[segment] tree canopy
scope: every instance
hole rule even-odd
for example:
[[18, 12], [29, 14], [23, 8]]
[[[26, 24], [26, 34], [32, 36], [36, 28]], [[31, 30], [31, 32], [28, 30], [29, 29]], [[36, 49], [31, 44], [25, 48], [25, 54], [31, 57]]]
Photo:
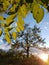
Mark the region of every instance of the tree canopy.
[[44, 38], [43, 40], [41, 36], [40, 35], [40, 31], [41, 33], [40, 27], [39, 29], [36, 25], [32, 28], [27, 25], [29, 24], [25, 24], [24, 29], [23, 31], [17, 34], [18, 36], [15, 41], [16, 42], [12, 41], [16, 44], [12, 44], [12, 48], [15, 49], [16, 47], [16, 49], [20, 47], [22, 47], [27, 55], [28, 58], [29, 56], [30, 48], [35, 47], [39, 47], [39, 45], [44, 45], [45, 43]]
[[[44, 11], [43, 7], [45, 7], [49, 12], [49, 0], [3, 0], [5, 1], [1, 0], [0, 1], [0, 13], [4, 13], [3, 14], [5, 13], [9, 15], [11, 15], [15, 14], [16, 16], [16, 12], [18, 16], [20, 12], [20, 14], [21, 14], [23, 18], [26, 17], [26, 16], [30, 10], [30, 12], [31, 12], [38, 23], [42, 20], [44, 15]], [[4, 17], [0, 16], [0, 20], [4, 20]], [[10, 21], [9, 23], [11, 23]], [[14, 17], [15, 19], [15, 16]], [[9, 17], [9, 19], [10, 19], [10, 18]], [[12, 19], [13, 19], [13, 18], [12, 17]], [[11, 19], [11, 21], [12, 21], [12, 20]], [[7, 22], [8, 22], [8, 21], [7, 20]]]

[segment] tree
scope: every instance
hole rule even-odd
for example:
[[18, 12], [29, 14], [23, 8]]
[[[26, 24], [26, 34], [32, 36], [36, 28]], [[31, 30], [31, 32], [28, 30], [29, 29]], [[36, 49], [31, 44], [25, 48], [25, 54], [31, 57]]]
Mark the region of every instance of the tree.
[[[37, 23], [39, 23], [43, 19], [44, 16], [44, 8], [46, 8], [49, 11], [49, 0], [5, 0], [3, 1], [3, 0], [0, 0], [0, 36], [3, 34], [5, 35], [5, 38], [8, 43], [11, 43], [10, 37], [11, 38], [10, 33], [13, 29], [16, 30], [17, 32], [19, 32], [21, 31], [24, 30], [24, 26], [23, 25], [24, 25], [24, 20], [23, 20], [26, 17], [27, 14], [29, 14], [30, 12], [33, 14], [33, 16]], [[6, 13], [9, 16], [5, 17], [3, 16], [3, 14], [5, 15]], [[15, 34], [15, 36], [14, 39], [16, 38], [17, 35], [15, 34], [15, 31], [14, 31], [13, 35]], [[15, 22], [15, 18], [18, 18], [18, 21], [16, 20], [16, 22]], [[12, 24], [14, 24], [14, 23], [17, 24], [17, 26], [16, 25], [14, 26]], [[43, 7], [45, 7], [43, 8]], [[12, 25], [12, 26], [11, 25]], [[12, 37], [13, 37], [13, 36]]]
[[30, 47], [34, 47], [39, 45], [40, 44], [44, 44], [45, 43], [44, 39], [42, 39], [41, 35], [40, 37], [40, 32], [41, 32], [40, 28], [39, 28], [36, 26], [33, 27], [35, 28], [31, 28], [27, 25], [29, 24], [25, 24], [24, 29], [25, 27], [24, 31], [20, 32], [18, 35], [17, 40], [16, 38], [16, 43], [11, 45], [13, 46], [11, 47], [16, 48], [17, 45], [19, 45], [18, 48], [19, 46], [22, 47], [26, 52], [28, 58], [29, 56]]

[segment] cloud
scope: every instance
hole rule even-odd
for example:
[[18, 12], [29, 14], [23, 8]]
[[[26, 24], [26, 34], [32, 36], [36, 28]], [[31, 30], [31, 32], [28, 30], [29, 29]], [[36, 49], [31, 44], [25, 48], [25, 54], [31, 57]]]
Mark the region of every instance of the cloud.
[[12, 47], [6, 43], [7, 44], [2, 44], [0, 45], [0, 49], [7, 50], [8, 50]]
[[0, 40], [0, 44], [3, 44], [3, 42], [1, 38]]

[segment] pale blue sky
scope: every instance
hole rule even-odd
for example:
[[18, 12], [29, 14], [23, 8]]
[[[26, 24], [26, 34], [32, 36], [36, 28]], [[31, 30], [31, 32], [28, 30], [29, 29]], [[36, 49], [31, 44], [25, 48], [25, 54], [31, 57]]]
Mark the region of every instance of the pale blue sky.
[[33, 15], [31, 13], [29, 14], [28, 15], [25, 19], [25, 22], [30, 24], [31, 27], [35, 26], [33, 25], [38, 25], [36, 26], [40, 27], [41, 31], [41, 34], [42, 38], [45, 38], [46, 46], [49, 47], [49, 12], [48, 14], [46, 10], [43, 20], [39, 23], [40, 24], [36, 23], [36, 20], [34, 20]]

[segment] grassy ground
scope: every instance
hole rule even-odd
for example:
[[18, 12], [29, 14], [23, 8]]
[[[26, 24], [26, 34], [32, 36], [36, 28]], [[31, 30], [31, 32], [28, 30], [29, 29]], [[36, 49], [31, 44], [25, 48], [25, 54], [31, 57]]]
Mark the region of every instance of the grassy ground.
[[16, 57], [11, 59], [12, 58], [7, 58], [5, 61], [5, 57], [1, 62], [1, 58], [0, 61], [0, 65], [47, 65], [47, 64], [38, 58], [36, 57], [32, 56], [29, 58], [22, 58], [24, 59], [21, 58], [17, 59]]
[[37, 57], [34, 57], [32, 54], [31, 57], [27, 58], [25, 55], [24, 56], [22, 52], [17, 52], [11, 51], [13, 52], [10, 51], [6, 52], [2, 50], [0, 50], [0, 65], [47, 65], [48, 64], [49, 65], [49, 63], [47, 63], [47, 64]]

